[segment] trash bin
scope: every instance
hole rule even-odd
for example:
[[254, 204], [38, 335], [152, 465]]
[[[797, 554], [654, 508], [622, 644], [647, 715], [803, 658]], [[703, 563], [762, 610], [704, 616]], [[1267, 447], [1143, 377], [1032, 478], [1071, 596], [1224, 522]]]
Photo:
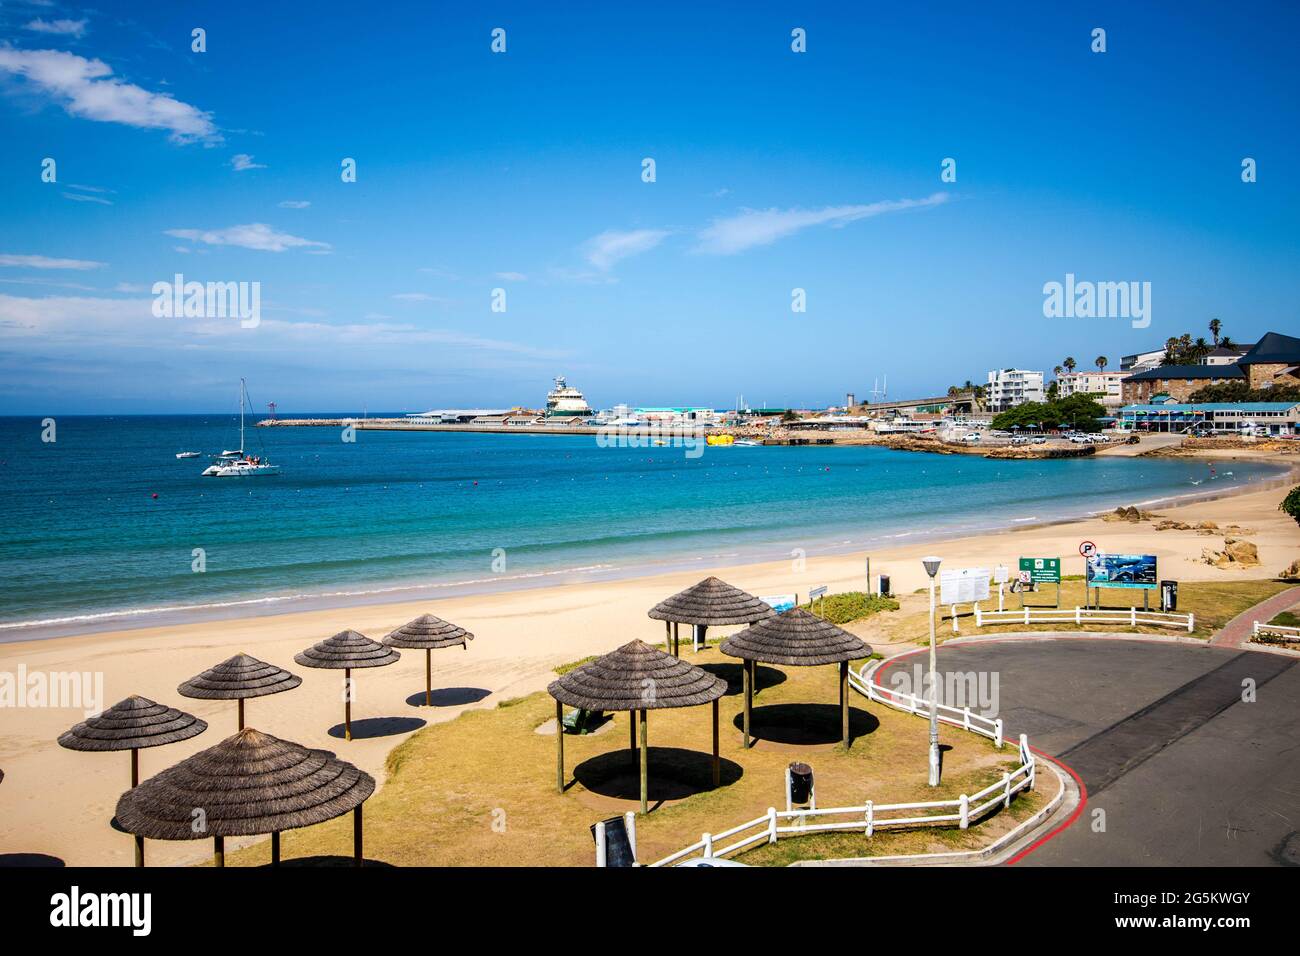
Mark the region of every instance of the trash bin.
[[800, 762], [794, 762], [789, 765], [791, 803], [795, 805], [804, 805], [810, 802], [813, 783], [813, 772], [810, 765]]
[[881, 596], [888, 596], [890, 593], [890, 576], [885, 574], [879, 574], [877, 580], [878, 584], [877, 589], [877, 594]]
[[[618, 816], [604, 820], [606, 867], [634, 867], [636, 863], [624, 817]], [[592, 824], [591, 829], [594, 840], [596, 837], [596, 825]]]
[[1162, 611], [1169, 612], [1177, 611], [1178, 582], [1173, 580], [1163, 580], [1160, 582], [1161, 600], [1161, 605]]

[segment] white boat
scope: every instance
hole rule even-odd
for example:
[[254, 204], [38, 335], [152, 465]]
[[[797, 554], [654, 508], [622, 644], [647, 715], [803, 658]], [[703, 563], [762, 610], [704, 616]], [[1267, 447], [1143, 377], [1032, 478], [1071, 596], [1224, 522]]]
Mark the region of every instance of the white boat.
[[202, 472], [202, 476], [219, 477], [253, 477], [278, 475], [282, 472], [280, 466], [272, 464], [261, 456], [250, 455], [244, 451], [245, 411], [245, 401], [247, 397], [245, 380], [241, 378], [240, 385], [240, 442], [238, 450], [224, 450], [208, 468]]
[[734, 446], [742, 446], [747, 447], [760, 446], [762, 442], [750, 439], [736, 439], [733, 443]]
[[196, 451], [184, 451], [186, 452], [177, 453], [175, 457], [178, 459], [189, 459], [201, 457], [201, 453]]
[[561, 376], [554, 379], [555, 386], [547, 395], [546, 418], [567, 418], [588, 417], [594, 414], [581, 391], [575, 387], [567, 385], [565, 378]]

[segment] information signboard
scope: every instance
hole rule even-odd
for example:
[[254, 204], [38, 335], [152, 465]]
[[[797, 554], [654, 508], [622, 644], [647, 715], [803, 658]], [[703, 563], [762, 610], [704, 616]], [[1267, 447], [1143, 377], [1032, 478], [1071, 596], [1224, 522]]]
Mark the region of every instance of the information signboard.
[[939, 603], [949, 605], [973, 603], [988, 600], [990, 596], [990, 570], [983, 568], [940, 570], [940, 596]]
[[1021, 579], [1025, 581], [1024, 572], [1028, 572], [1028, 581], [1032, 583], [1054, 583], [1059, 584], [1061, 579], [1061, 565], [1060, 558], [1030, 558], [1020, 557], [1019, 562], [1019, 569], [1022, 574]]
[[1134, 588], [1152, 590], [1158, 589], [1157, 558], [1153, 555], [1096, 554], [1086, 560], [1086, 585], [1091, 588]]

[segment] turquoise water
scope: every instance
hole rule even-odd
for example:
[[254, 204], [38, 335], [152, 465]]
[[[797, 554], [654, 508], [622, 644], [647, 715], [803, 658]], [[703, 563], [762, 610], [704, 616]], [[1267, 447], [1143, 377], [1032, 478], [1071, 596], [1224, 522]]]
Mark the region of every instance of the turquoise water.
[[[659, 568], [782, 558], [798, 547], [809, 554], [875, 549], [898, 541], [1075, 516], [1123, 504], [1231, 488], [1277, 476], [1277, 466], [1239, 462], [1223, 463], [1213, 479], [1206, 463], [1179, 459], [1118, 459], [1015, 462], [848, 447], [710, 447], [696, 460], [673, 448], [598, 448], [594, 437], [361, 432], [348, 444], [334, 428], [250, 429], [247, 447], [283, 466], [282, 476], [251, 479], [201, 478], [207, 459], [175, 460], [178, 450], [216, 453], [238, 443], [232, 416], [119, 417], [61, 417], [55, 443], [42, 442], [38, 418], [0, 418], [0, 574], [5, 582], [0, 607], [0, 640], [320, 606], [623, 576]], [[203, 549], [206, 571], [194, 572], [194, 549]]]

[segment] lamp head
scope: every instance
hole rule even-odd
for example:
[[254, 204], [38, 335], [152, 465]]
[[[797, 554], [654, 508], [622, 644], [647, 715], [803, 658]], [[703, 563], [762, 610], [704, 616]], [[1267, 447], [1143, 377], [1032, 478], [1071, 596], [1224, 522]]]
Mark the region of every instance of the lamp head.
[[929, 577], [934, 578], [938, 573], [941, 562], [941, 558], [932, 556], [922, 558], [923, 565]]

